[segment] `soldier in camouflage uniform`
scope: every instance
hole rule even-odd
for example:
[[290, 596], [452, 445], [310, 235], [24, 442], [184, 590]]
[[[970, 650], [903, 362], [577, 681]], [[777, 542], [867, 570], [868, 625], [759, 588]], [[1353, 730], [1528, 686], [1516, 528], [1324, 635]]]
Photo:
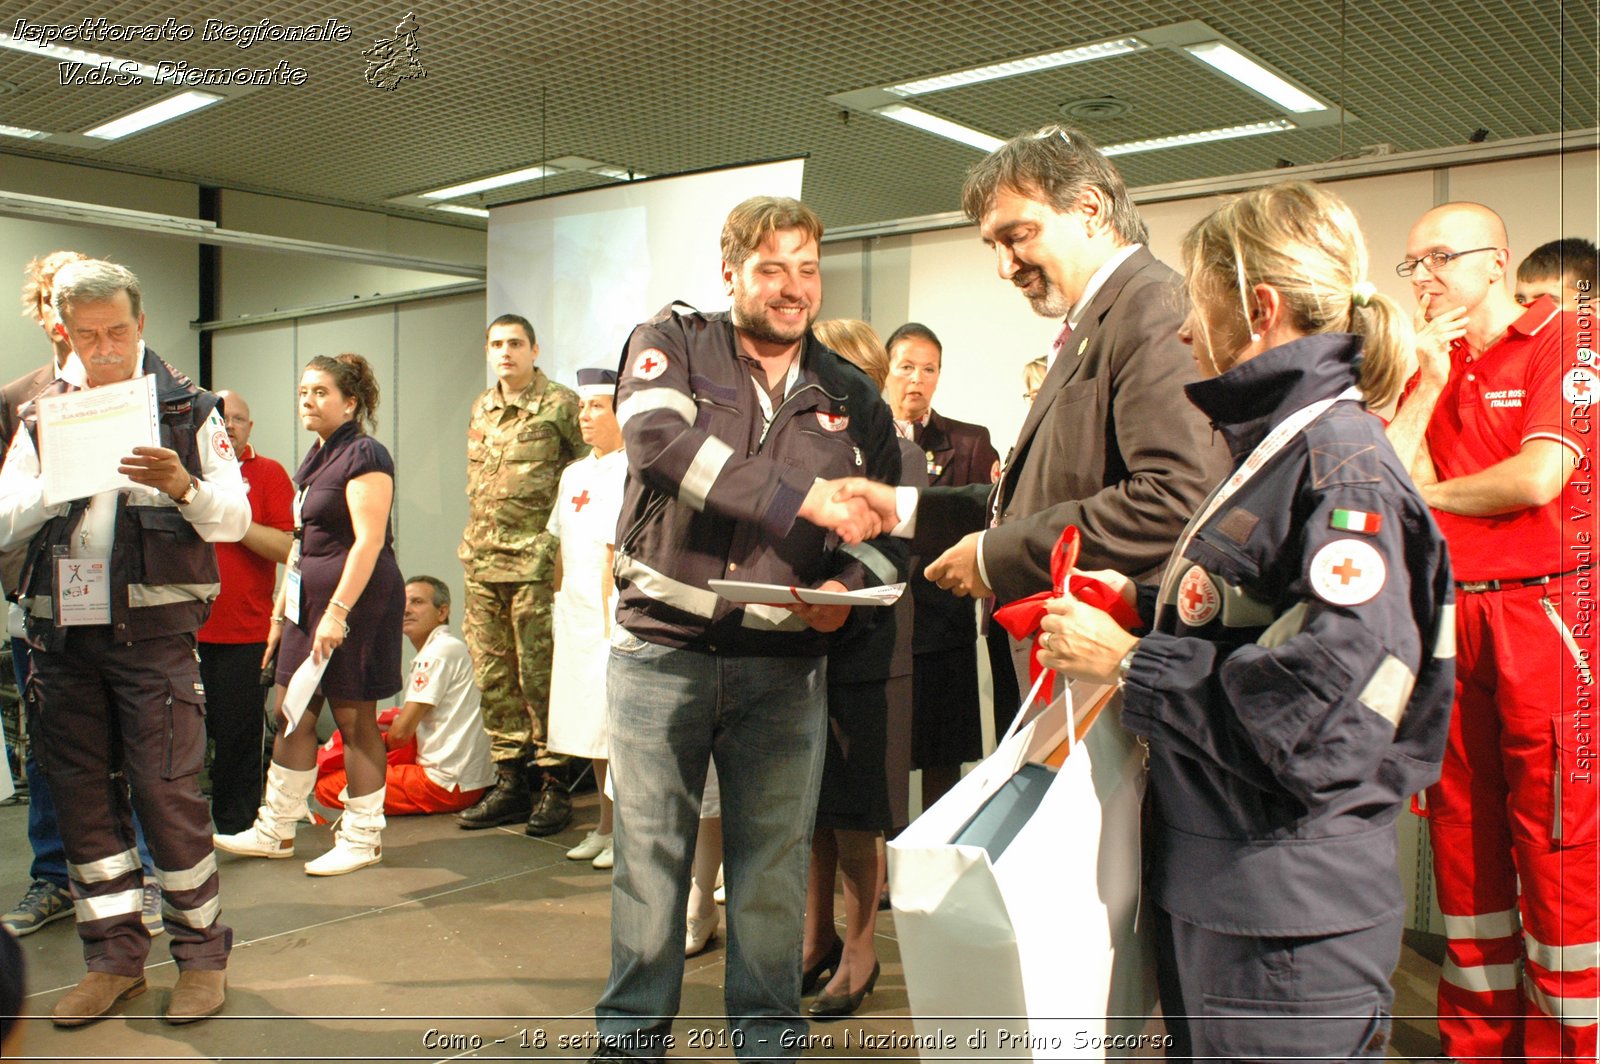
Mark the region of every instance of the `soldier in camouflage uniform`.
[[[486, 350], [489, 364], [500, 380], [474, 401], [468, 429], [468, 472], [469, 520], [458, 553], [465, 567], [466, 600], [463, 633], [473, 657], [485, 728], [491, 739], [498, 780], [479, 802], [457, 816], [461, 828], [487, 828], [527, 817], [527, 834], [546, 835], [561, 831], [572, 817], [568, 792], [541, 765], [548, 765], [545, 743], [552, 650], [551, 608], [555, 542], [546, 530], [562, 470], [587, 449], [578, 426], [579, 399], [572, 390], [550, 381], [534, 364], [538, 351], [531, 323], [517, 315], [502, 315], [489, 326]], [[537, 801], [532, 784], [540, 778]]]

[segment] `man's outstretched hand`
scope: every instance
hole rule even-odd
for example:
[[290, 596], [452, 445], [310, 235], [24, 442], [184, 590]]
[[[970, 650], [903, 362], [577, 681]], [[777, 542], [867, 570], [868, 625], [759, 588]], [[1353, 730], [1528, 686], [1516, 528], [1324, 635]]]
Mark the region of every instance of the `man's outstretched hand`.
[[877, 537], [884, 528], [879, 517], [864, 499], [853, 497], [840, 497], [836, 483], [818, 480], [811, 487], [799, 511], [799, 516], [817, 526], [836, 533], [846, 544], [856, 544]]

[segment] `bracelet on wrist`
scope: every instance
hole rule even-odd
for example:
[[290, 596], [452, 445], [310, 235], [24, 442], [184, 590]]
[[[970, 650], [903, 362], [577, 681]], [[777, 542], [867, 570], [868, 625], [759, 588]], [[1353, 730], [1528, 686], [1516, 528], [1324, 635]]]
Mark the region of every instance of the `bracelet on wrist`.
[[337, 598], [331, 598], [328, 606], [337, 607], [343, 611], [347, 616], [351, 611], [351, 607]]
[[348, 637], [350, 633], [350, 626], [348, 622], [339, 617], [325, 611], [324, 616], [334, 621], [341, 626], [344, 636]]
[[286, 623], [287, 619], [286, 615], [282, 614], [274, 615], [270, 618], [271, 624], [276, 625], [281, 625]]

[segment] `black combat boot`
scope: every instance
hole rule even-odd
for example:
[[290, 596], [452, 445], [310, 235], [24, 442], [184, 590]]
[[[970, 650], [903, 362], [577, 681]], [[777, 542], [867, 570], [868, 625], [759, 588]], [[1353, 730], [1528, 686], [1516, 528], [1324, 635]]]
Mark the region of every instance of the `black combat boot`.
[[556, 834], [566, 828], [572, 819], [571, 798], [566, 788], [551, 772], [543, 772], [540, 792], [535, 800], [526, 825], [526, 834], [533, 836], [544, 836]]
[[466, 830], [483, 829], [515, 822], [529, 815], [532, 805], [529, 780], [523, 765], [517, 760], [496, 763], [497, 779], [493, 786], [485, 792], [478, 802], [457, 815], [458, 826]]

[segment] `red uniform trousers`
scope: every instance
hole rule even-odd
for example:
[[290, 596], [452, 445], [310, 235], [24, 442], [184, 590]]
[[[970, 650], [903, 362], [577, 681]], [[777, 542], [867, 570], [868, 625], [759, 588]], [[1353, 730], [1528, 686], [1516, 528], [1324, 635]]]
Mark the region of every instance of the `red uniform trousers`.
[[[474, 804], [486, 788], [467, 790], [442, 788], [428, 776], [422, 766], [412, 763], [397, 764], [391, 761], [386, 770], [385, 815], [412, 815], [457, 812]], [[347, 783], [346, 772], [341, 768], [319, 775], [315, 787], [316, 798], [322, 804], [331, 808], [343, 808], [344, 802], [340, 796]]]
[[142, 875], [132, 827], [129, 790], [154, 859], [172, 955], [179, 969], [214, 970], [225, 969], [233, 933], [219, 921], [220, 901], [209, 808], [197, 782], [205, 754], [204, 702], [192, 633], [129, 642], [113, 640], [109, 625], [69, 628], [63, 650], [55, 653], [33, 652], [28, 694], [39, 761], [57, 803], [58, 820], [88, 970], [124, 975], [142, 975], [152, 940], [142, 924]]
[[1598, 788], [1594, 752], [1595, 677], [1586, 663], [1593, 663], [1596, 581], [1592, 568], [1539, 586], [1458, 591], [1456, 703], [1440, 781], [1426, 793], [1438, 893], [1449, 945], [1437, 999], [1444, 1054], [1460, 1059], [1594, 1060], [1600, 935], [1596, 912], [1600, 883], [1596, 838]]

